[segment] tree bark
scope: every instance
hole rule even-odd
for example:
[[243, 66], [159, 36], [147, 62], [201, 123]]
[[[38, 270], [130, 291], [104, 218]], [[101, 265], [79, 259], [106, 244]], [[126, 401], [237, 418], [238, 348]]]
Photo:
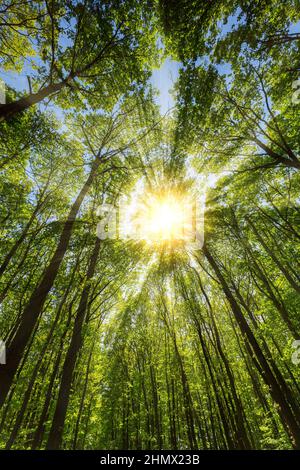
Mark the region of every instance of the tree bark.
[[31, 226], [34, 221], [36, 216], [40, 210], [45, 201], [41, 200], [39, 200], [30, 218], [25, 226], [23, 231], [20, 236], [16, 241], [7, 254], [5, 258], [0, 267], [0, 280], [8, 265], [18, 249], [21, 245], [23, 241], [24, 241]]
[[73, 328], [71, 342], [65, 358], [59, 392], [52, 423], [47, 444], [47, 449], [58, 449], [61, 447], [64, 424], [68, 406], [72, 382], [74, 370], [76, 365], [76, 361], [83, 342], [82, 329], [84, 323], [90, 290], [91, 285], [90, 282], [95, 272], [96, 265], [100, 249], [100, 239], [96, 238], [95, 244], [89, 263], [86, 279], [86, 284], [82, 292], [75, 320]]
[[205, 245], [202, 250], [211, 267], [212, 267], [222, 287], [238, 325], [244, 338], [249, 344], [261, 369], [262, 378], [268, 386], [272, 397], [278, 405], [280, 415], [285, 423], [290, 435], [293, 447], [300, 450], [300, 426], [289, 405], [260, 347], [240, 308], [233, 295], [213, 256]]
[[13, 339], [7, 349], [7, 363], [0, 366], [0, 381], [1, 385], [0, 394], [0, 407], [3, 405], [21, 360], [22, 355], [31, 336], [44, 305], [45, 300], [55, 281], [58, 271], [68, 247], [76, 217], [83, 201], [91, 186], [95, 177], [100, 161], [98, 157], [94, 162], [89, 175], [85, 183], [72, 206], [66, 222], [65, 222], [61, 236], [54, 254], [48, 266], [45, 270], [41, 280], [39, 284], [33, 292], [20, 320], [19, 326]]
[[24, 111], [31, 106], [40, 102], [45, 98], [59, 91], [67, 85], [67, 81], [63, 81], [56, 83], [52, 83], [45, 87], [41, 89], [36, 93], [32, 93], [15, 101], [6, 104], [0, 105], [0, 121], [7, 120], [16, 114], [20, 112]]

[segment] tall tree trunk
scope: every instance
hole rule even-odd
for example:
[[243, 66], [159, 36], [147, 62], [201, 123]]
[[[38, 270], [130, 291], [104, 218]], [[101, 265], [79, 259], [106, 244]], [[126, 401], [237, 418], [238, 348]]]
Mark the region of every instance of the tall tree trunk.
[[41, 207], [45, 201], [46, 200], [42, 201], [39, 201], [36, 206], [30, 218], [25, 226], [23, 231], [20, 236], [16, 241], [7, 254], [0, 267], [0, 278], [1, 278], [7, 267], [12, 258], [22, 243], [24, 241], [31, 226], [34, 221], [37, 214], [41, 208]]
[[158, 449], [162, 449], [162, 435], [161, 424], [159, 408], [159, 396], [157, 388], [157, 384], [155, 371], [152, 362], [150, 365], [150, 377], [152, 392], [153, 401], [154, 417], [154, 428], [156, 431], [156, 444]]
[[287, 268], [283, 265], [279, 259], [275, 254], [274, 251], [268, 244], [261, 235], [260, 231], [256, 228], [255, 223], [248, 217], [246, 217], [246, 219], [250, 225], [253, 231], [263, 247], [270, 257], [274, 263], [278, 267], [292, 287], [294, 288], [296, 292], [300, 293], [300, 284], [298, 284], [289, 272]]
[[60, 339], [59, 351], [55, 359], [55, 361], [50, 377], [49, 384], [48, 384], [44, 402], [42, 409], [41, 415], [40, 415], [37, 427], [35, 431], [32, 435], [31, 449], [35, 449], [39, 447], [43, 439], [44, 431], [45, 433], [46, 421], [49, 413], [49, 409], [51, 401], [53, 394], [53, 388], [54, 384], [61, 362], [61, 358], [63, 351], [63, 347], [65, 338], [68, 332], [71, 321], [72, 315], [72, 310], [73, 300], [69, 303], [68, 312], [68, 316], [62, 335]]
[[183, 401], [186, 420], [187, 427], [187, 431], [190, 449], [194, 450], [197, 449], [197, 442], [194, 425], [194, 420], [192, 406], [192, 400], [188, 381], [184, 366], [183, 361], [178, 349], [175, 333], [172, 336], [176, 358], [179, 365], [180, 374], [183, 393]]
[[85, 183], [72, 206], [66, 222], [65, 222], [61, 236], [54, 254], [48, 266], [45, 270], [40, 282], [32, 294], [28, 303], [22, 315], [18, 329], [11, 343], [7, 349], [7, 363], [0, 366], [0, 381], [1, 385], [0, 392], [0, 407], [2, 406], [8, 393], [24, 351], [34, 329], [37, 321], [42, 310], [47, 296], [55, 281], [58, 271], [68, 247], [76, 217], [83, 201], [91, 186], [95, 177], [100, 161], [98, 157], [93, 163], [90, 173]]
[[45, 98], [59, 91], [67, 85], [67, 81], [62, 81], [58, 83], [52, 83], [45, 87], [41, 89], [36, 93], [32, 93], [15, 101], [5, 104], [0, 105], [0, 121], [6, 120], [18, 113], [24, 111], [31, 106], [40, 102]]
[[[234, 229], [237, 237], [244, 248], [250, 259], [254, 268], [254, 271], [257, 278], [260, 279], [265, 289], [262, 289], [256, 281], [253, 275], [253, 279], [257, 286], [272, 302], [278, 311], [283, 321], [287, 326], [290, 331], [297, 340], [299, 338], [299, 334], [296, 327], [294, 326], [286, 307], [280, 296], [280, 293], [275, 294], [276, 289], [272, 283], [271, 278], [267, 276], [264, 268], [257, 257], [253, 252], [252, 248], [248, 241], [240, 233], [239, 227], [234, 212], [232, 212], [233, 216], [234, 216], [233, 221]], [[251, 265], [249, 262], [249, 268], [251, 273]]]
[[205, 290], [198, 272], [196, 270], [196, 273], [199, 283], [201, 291], [204, 296], [208, 307], [208, 311], [213, 327], [215, 338], [216, 344], [216, 348], [220, 356], [225, 367], [229, 382], [235, 407], [236, 429], [237, 427], [236, 438], [238, 443], [241, 449], [251, 449], [252, 446], [247, 434], [245, 424], [246, 424], [246, 420], [242, 403], [240, 397], [237, 392], [235, 384], [235, 380], [234, 375], [227, 357], [224, 352], [222, 347], [221, 340], [218, 327], [216, 323], [212, 306], [208, 296]]
[[88, 359], [86, 368], [86, 372], [84, 382], [83, 390], [81, 396], [79, 408], [76, 421], [73, 440], [72, 449], [76, 450], [78, 442], [78, 437], [80, 426], [81, 417], [83, 412], [85, 400], [86, 398], [86, 393], [88, 385], [90, 370], [91, 363], [93, 355], [95, 340], [94, 340]]
[[31, 235], [26, 246], [23, 253], [23, 251], [22, 250], [21, 258], [18, 264], [15, 266], [13, 271], [3, 290], [1, 291], [0, 296], [0, 304], [4, 301], [10, 290], [17, 286], [18, 282], [18, 275], [23, 267], [27, 258], [27, 256], [32, 246], [32, 243], [36, 236], [42, 229], [42, 225], [33, 235]]
[[59, 392], [54, 413], [52, 424], [49, 435], [47, 445], [47, 449], [59, 449], [61, 446], [64, 424], [68, 406], [73, 375], [78, 355], [82, 345], [82, 328], [84, 323], [88, 301], [91, 286], [90, 282], [95, 272], [96, 265], [100, 249], [100, 239], [97, 237], [92, 254], [89, 262], [86, 279], [86, 284], [82, 292], [74, 323], [70, 345], [65, 358]]
[[282, 164], [287, 167], [291, 168], [300, 169], [300, 162], [295, 155], [293, 158], [287, 158], [274, 151], [273, 149], [257, 138], [253, 136], [253, 141], [263, 150], [265, 151], [267, 155], [273, 159], [278, 164]]
[[238, 304], [233, 296], [227, 283], [216, 261], [205, 244], [202, 250], [205, 256], [216, 275], [228, 300], [235, 318], [243, 336], [250, 346], [260, 367], [263, 379], [268, 386], [272, 397], [279, 407], [279, 412], [289, 431], [292, 443], [294, 448], [300, 449], [300, 426], [291, 409], [262, 351]]

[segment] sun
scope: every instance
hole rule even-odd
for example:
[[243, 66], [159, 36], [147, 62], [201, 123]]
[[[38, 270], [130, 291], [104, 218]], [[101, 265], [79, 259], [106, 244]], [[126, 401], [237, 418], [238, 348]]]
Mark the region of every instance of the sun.
[[150, 241], [163, 241], [167, 240], [172, 241], [182, 239], [184, 231], [184, 205], [179, 199], [169, 196], [170, 197], [158, 198], [150, 198], [145, 205], [142, 217], [140, 219], [141, 225], [143, 228], [145, 238]]
[[147, 188], [143, 184], [139, 184], [134, 192], [131, 194], [130, 199], [124, 199], [124, 203], [120, 204], [120, 209], [119, 218], [120, 224], [119, 233], [122, 238], [132, 240], [143, 241], [155, 246], [161, 243], [164, 247], [172, 245], [178, 248], [191, 248], [198, 242], [197, 227], [202, 227], [202, 206], [199, 202], [199, 196], [195, 193], [191, 184], [188, 186], [163, 187]]

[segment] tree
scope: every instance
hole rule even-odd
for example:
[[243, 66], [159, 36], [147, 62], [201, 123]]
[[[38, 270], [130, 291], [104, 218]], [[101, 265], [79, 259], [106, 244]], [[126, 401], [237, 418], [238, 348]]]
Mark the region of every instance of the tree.
[[[36, 33], [36, 47], [39, 60], [34, 66], [37, 70], [37, 75], [32, 77], [33, 89], [28, 95], [0, 106], [0, 119], [5, 120], [58, 93], [61, 101], [67, 107], [86, 108], [87, 104], [93, 108], [97, 102], [98, 107], [108, 109], [114, 105], [117, 89], [122, 93], [126, 92], [136, 79], [142, 84], [142, 77], [148, 71], [143, 57], [147, 57], [148, 64], [155, 60], [156, 50], [152, 40], [153, 28], [151, 11], [145, 8], [143, 2], [126, 2], [121, 5], [116, 1], [109, 2], [109, 8], [92, 0], [81, 3], [74, 1], [63, 2], [45, 0], [37, 11], [31, 11], [31, 2], [25, 2], [26, 7], [22, 14], [24, 18], [21, 22], [14, 16], [20, 16], [13, 7], [5, 9], [3, 27], [18, 38], [24, 35], [28, 43], [32, 28]], [[143, 33], [139, 28], [142, 24], [144, 28]], [[147, 23], [147, 35], [145, 27]]]

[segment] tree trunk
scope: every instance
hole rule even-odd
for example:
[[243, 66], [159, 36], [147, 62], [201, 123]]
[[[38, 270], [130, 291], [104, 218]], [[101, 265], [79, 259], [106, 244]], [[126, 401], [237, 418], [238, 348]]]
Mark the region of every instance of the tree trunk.
[[18, 329], [11, 343], [7, 349], [7, 363], [0, 366], [0, 381], [1, 385], [0, 394], [0, 407], [2, 406], [8, 393], [24, 351], [34, 329], [45, 302], [47, 296], [55, 281], [58, 271], [68, 247], [76, 217], [83, 201], [91, 186], [101, 160], [98, 157], [93, 164], [90, 174], [70, 210], [68, 218], [64, 225], [61, 236], [54, 254], [42, 277], [41, 281], [32, 294], [28, 303], [23, 312]]
[[84, 323], [88, 301], [91, 286], [90, 282], [95, 272], [96, 264], [100, 249], [100, 239], [96, 238], [95, 244], [89, 263], [86, 279], [86, 284], [82, 292], [73, 328], [72, 336], [69, 348], [67, 352], [63, 368], [61, 382], [57, 401], [53, 418], [52, 424], [47, 443], [47, 449], [59, 449], [61, 446], [64, 424], [68, 406], [73, 375], [78, 355], [82, 345], [82, 328]]
[[294, 279], [289, 272], [287, 268], [283, 265], [279, 259], [275, 254], [273, 249], [268, 246], [268, 244], [261, 235], [261, 234], [257, 229], [255, 225], [252, 220], [248, 217], [246, 217], [246, 221], [247, 220], [256, 236], [263, 247], [274, 263], [278, 267], [285, 277], [289, 283], [294, 289], [296, 292], [300, 293], [300, 286]]
[[45, 201], [46, 200], [42, 201], [39, 201], [36, 206], [30, 218], [25, 226], [23, 231], [20, 236], [16, 241], [7, 254], [3, 262], [0, 267], [0, 278], [1, 278], [12, 258], [22, 243], [24, 241], [31, 226], [34, 221], [37, 214], [41, 208], [41, 207]]
[[294, 448], [300, 449], [300, 426], [292, 412], [290, 407], [262, 351], [239, 306], [231, 292], [227, 283], [220, 270], [218, 265], [206, 246], [203, 247], [203, 252], [206, 258], [213, 269], [220, 283], [230, 305], [235, 318], [243, 336], [250, 346], [255, 356], [260, 367], [263, 379], [268, 386], [272, 397], [279, 407], [279, 412], [289, 431], [292, 443]]
[[60, 91], [66, 85], [67, 81], [62, 81], [58, 83], [53, 83], [41, 89], [36, 93], [32, 93], [15, 101], [6, 104], [0, 105], [0, 121], [7, 120], [16, 114], [25, 110], [35, 104], [41, 102], [45, 98], [56, 92]]

